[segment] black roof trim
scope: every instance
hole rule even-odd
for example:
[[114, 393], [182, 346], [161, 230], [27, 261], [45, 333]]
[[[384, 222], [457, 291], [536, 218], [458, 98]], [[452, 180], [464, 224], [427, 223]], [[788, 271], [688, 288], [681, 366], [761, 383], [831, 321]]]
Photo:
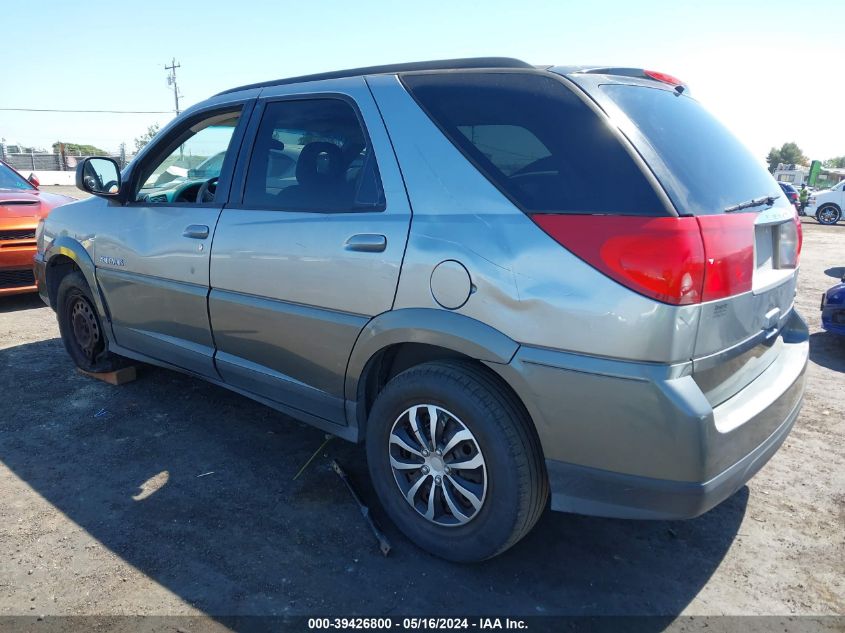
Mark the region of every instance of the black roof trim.
[[389, 74], [418, 71], [497, 68], [509, 68], [532, 69], [536, 67], [517, 59], [504, 57], [483, 57], [479, 58], [468, 58], [405, 63], [377, 66], [365, 67], [300, 76], [250, 84], [223, 91], [214, 96], [228, 94], [244, 90], [258, 88], [358, 76], [366, 75]]

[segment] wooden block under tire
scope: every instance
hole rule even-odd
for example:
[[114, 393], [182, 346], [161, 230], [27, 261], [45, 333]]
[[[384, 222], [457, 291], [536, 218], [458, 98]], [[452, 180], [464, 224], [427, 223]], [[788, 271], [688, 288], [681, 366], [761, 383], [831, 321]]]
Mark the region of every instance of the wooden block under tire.
[[98, 373], [90, 372], [77, 368], [77, 370], [80, 374], [94, 378], [113, 385], [121, 385], [132, 381], [136, 379], [137, 375], [135, 366], [130, 366], [107, 372], [102, 372]]

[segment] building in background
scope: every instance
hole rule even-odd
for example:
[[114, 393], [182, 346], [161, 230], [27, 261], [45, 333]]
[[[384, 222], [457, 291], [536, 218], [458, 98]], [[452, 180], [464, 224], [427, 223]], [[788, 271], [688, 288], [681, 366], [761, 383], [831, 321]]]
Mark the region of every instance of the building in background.
[[789, 164], [779, 163], [773, 175], [778, 182], [785, 182], [795, 186], [799, 186], [808, 182], [810, 167], [805, 165]]
[[825, 189], [830, 188], [845, 179], [845, 168], [831, 168], [821, 167], [819, 175], [815, 182], [814, 187], [817, 189]]
[[815, 189], [825, 189], [833, 186], [845, 179], [845, 168], [830, 168], [821, 166], [821, 161], [813, 161], [813, 166], [779, 163], [773, 175], [777, 181], [789, 183], [797, 187], [805, 184]]

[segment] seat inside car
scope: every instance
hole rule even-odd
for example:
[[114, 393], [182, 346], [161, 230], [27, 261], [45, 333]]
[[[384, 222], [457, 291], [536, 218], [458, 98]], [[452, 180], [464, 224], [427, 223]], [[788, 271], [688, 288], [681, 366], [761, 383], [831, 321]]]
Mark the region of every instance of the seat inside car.
[[318, 141], [305, 144], [299, 156], [296, 168], [296, 184], [282, 190], [276, 197], [277, 203], [287, 207], [303, 206], [308, 207], [320, 206], [326, 204], [335, 205], [344, 200], [344, 196], [351, 198], [351, 193], [344, 178], [346, 163], [341, 149], [333, 143], [322, 141]]

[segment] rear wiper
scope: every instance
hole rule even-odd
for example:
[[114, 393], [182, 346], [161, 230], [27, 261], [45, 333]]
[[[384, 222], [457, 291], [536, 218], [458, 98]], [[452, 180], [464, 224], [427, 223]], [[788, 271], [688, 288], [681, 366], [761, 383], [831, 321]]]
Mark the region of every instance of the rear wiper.
[[754, 199], [731, 206], [725, 208], [723, 212], [728, 213], [735, 212], [740, 210], [762, 206], [772, 206], [774, 203], [780, 196], [774, 195], [776, 196], [768, 196]]

